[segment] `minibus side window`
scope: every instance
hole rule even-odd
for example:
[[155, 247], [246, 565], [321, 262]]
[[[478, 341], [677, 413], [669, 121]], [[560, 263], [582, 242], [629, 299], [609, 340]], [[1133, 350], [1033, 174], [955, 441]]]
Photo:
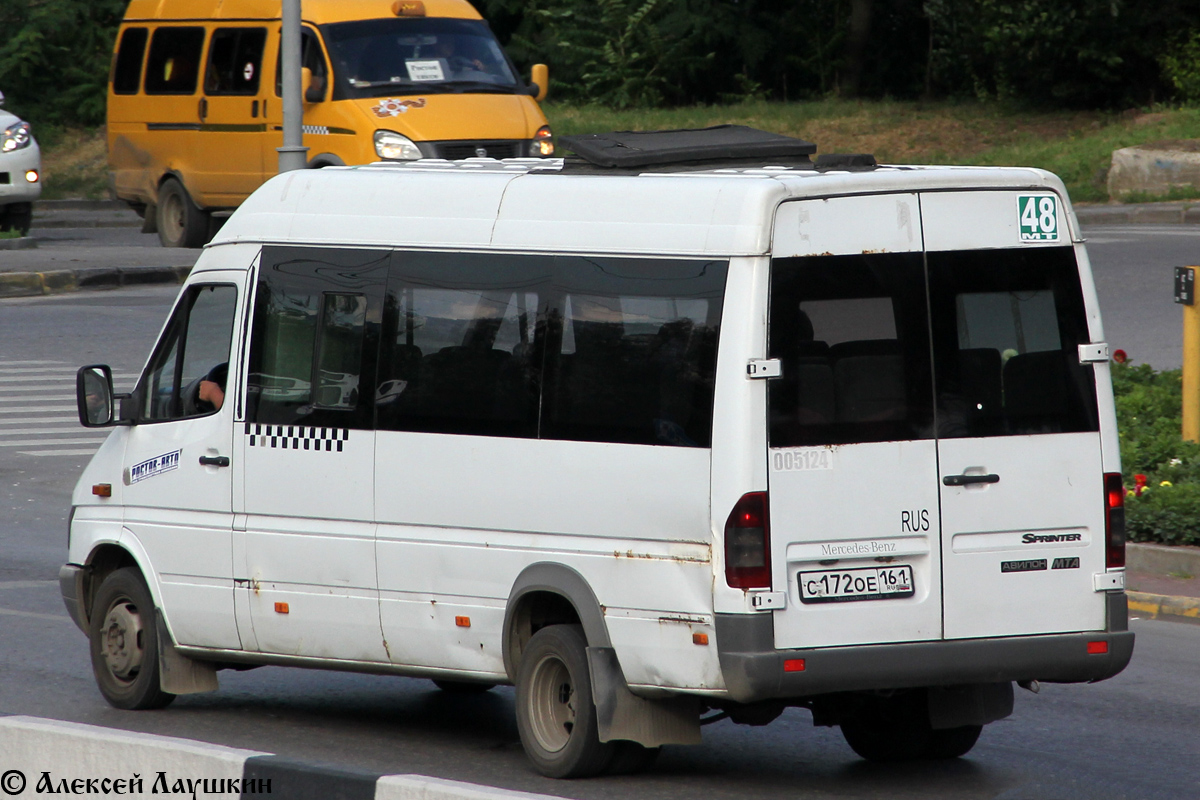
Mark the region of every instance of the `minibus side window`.
[[259, 87], [262, 58], [266, 37], [266, 28], [221, 28], [213, 32], [209, 48], [209, 55], [205, 79], [205, 93], [209, 95], [257, 95]]
[[150, 94], [193, 94], [196, 89], [205, 32], [202, 27], [159, 27], [152, 36], [145, 77], [145, 93]]
[[[313, 32], [305, 27], [302, 31], [302, 48], [301, 61], [302, 67], [310, 69], [312, 74], [312, 83], [310, 88], [324, 95], [327, 85], [327, 68], [321, 46]], [[281, 65], [282, 47], [277, 57], [275, 85], [275, 97], [282, 97], [282, 69]]]
[[931, 252], [928, 256], [937, 393], [938, 436], [949, 438], [1094, 431], [1099, 430], [1093, 371], [1079, 362], [1078, 345], [1090, 342], [1075, 256], [1071, 247], [955, 252]]
[[532, 438], [537, 436], [539, 381], [545, 328], [537, 323], [552, 279], [553, 257], [493, 254], [397, 253], [389, 282], [380, 355], [380, 380], [376, 394], [379, 429]]
[[728, 262], [606, 257], [557, 257], [555, 264], [555, 291], [548, 313], [549, 336], [541, 438], [691, 447], [710, 447], [717, 345]]
[[266, 247], [262, 256], [251, 338], [247, 392], [248, 422], [313, 427], [370, 429], [372, 425], [372, 393], [365, 388], [373, 386], [383, 287], [390, 255], [384, 251], [288, 247]]
[[782, 377], [768, 381], [771, 447], [779, 447], [925, 439], [934, 437], [932, 382], [922, 257], [921, 253], [802, 257], [775, 260], [771, 266], [769, 353], [782, 362]]
[[112, 80], [113, 94], [126, 95], [136, 94], [140, 84], [142, 65], [148, 34], [147, 28], [127, 28], [122, 34], [120, 44], [115, 60]]
[[139, 383], [137, 392], [141, 402], [140, 418], [145, 421], [161, 421], [213, 413], [218, 409], [200, 399], [200, 383], [205, 380], [212, 381], [225, 390], [237, 295], [236, 287], [226, 285], [202, 285], [192, 287], [179, 303], [162, 340]]

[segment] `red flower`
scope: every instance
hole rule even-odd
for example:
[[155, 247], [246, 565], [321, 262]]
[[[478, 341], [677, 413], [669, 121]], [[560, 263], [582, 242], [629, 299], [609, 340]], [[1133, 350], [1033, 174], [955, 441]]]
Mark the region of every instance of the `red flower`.
[[1117, 363], [1123, 364], [1127, 362], [1128, 356], [1126, 352], [1122, 349], [1116, 349], [1112, 354], [1112, 360]]

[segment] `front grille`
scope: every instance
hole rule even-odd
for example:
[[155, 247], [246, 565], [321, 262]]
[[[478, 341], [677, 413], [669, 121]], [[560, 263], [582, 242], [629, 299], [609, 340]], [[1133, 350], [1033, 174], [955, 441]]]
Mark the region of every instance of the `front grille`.
[[0, 185], [6, 185], [11, 183], [10, 178], [10, 174], [7, 172], [0, 172]]
[[481, 141], [477, 142], [463, 141], [441, 142], [434, 144], [437, 157], [451, 160], [455, 160], [476, 157], [482, 155], [476, 151], [481, 148], [486, 151], [486, 157], [501, 159], [521, 157], [524, 153], [526, 143], [522, 141], [506, 140], [498, 141]]

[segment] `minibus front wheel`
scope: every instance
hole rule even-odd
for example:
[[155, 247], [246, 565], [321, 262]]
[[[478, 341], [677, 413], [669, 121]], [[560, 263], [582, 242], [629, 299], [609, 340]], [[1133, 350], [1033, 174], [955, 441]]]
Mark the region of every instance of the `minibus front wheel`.
[[139, 571], [131, 566], [112, 571], [102, 582], [93, 602], [89, 630], [91, 659], [95, 678], [102, 695], [111, 706], [128, 710], [162, 708], [174, 700], [175, 695], [162, 691], [160, 684], [160, 667], [154, 604], [149, 591]]
[[521, 741], [527, 755], [541, 774], [556, 778], [577, 778], [597, 775], [608, 767], [615, 754], [615, 743], [603, 743], [599, 741], [596, 710], [592, 697], [591, 682], [586, 650], [587, 642], [581, 625], [556, 624], [542, 628], [531, 637], [522, 654], [516, 681], [517, 722]]
[[209, 215], [197, 207], [184, 187], [175, 177], [164, 180], [159, 190], [157, 208], [157, 228], [161, 244], [165, 247], [182, 248], [200, 248], [207, 242], [209, 227]]

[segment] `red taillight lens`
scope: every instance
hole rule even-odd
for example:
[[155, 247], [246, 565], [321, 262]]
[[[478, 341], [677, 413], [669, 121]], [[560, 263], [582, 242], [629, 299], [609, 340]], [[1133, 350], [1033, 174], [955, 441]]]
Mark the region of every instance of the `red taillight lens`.
[[1104, 477], [1105, 497], [1106, 565], [1111, 568], [1125, 566], [1125, 515], [1124, 504], [1125, 494], [1120, 473], [1106, 473]]
[[743, 495], [735, 505], [728, 518], [725, 527], [725, 567], [727, 584], [734, 588], [769, 588], [771, 584], [769, 550], [770, 546], [767, 492], [754, 492]]
[[1105, 654], [1109, 652], [1108, 641], [1091, 641], [1087, 643], [1087, 654]]

